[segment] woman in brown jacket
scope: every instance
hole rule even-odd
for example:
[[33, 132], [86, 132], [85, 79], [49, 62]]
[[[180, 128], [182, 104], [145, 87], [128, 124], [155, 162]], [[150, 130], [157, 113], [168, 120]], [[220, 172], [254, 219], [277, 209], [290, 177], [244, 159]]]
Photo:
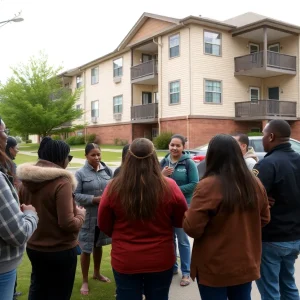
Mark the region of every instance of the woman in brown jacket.
[[191, 267], [191, 279], [197, 279], [202, 300], [250, 300], [252, 281], [260, 278], [261, 242], [261, 228], [269, 222], [270, 216], [267, 196], [263, 186], [248, 169], [238, 144], [234, 138], [228, 135], [221, 134], [214, 137], [210, 142], [206, 158], [207, 168], [204, 177], [198, 184], [194, 193], [190, 208], [185, 214], [183, 225], [185, 232], [194, 239]]

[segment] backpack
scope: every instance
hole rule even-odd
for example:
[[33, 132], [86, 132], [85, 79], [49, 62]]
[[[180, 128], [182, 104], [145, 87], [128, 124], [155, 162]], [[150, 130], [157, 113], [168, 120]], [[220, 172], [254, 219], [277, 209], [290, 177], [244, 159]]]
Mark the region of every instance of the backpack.
[[[189, 174], [190, 162], [190, 158], [186, 159], [181, 163], [185, 165], [185, 168], [187, 172], [187, 178], [189, 183]], [[163, 158], [160, 163], [161, 169], [163, 169], [167, 164], [167, 160], [164, 158]]]

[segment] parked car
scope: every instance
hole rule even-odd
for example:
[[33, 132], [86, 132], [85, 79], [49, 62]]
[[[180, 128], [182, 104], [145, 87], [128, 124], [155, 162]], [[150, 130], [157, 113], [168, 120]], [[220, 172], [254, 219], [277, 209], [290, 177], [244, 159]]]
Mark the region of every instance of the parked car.
[[[250, 136], [249, 139], [249, 147], [253, 147], [260, 161], [263, 157], [264, 157], [266, 153], [263, 148], [262, 141], [262, 136]], [[206, 153], [208, 148], [208, 144], [205, 144], [205, 145], [189, 150], [192, 158], [195, 162], [197, 164], [201, 162], [201, 161], [205, 159]], [[294, 139], [290, 139], [291, 147], [292, 147], [294, 151], [298, 152], [300, 155], [300, 141]]]

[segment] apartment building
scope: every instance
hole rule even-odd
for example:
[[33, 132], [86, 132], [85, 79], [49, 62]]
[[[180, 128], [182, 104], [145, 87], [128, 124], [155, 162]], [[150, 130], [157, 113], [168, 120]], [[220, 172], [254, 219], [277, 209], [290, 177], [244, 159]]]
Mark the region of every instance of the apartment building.
[[190, 148], [207, 143], [214, 134], [223, 133], [261, 131], [268, 120], [276, 118], [282, 118], [290, 122], [294, 137], [300, 139], [299, 110], [300, 93], [299, 70], [299, 39], [300, 27], [253, 13], [247, 13], [225, 21], [218, 21], [200, 17], [190, 16], [183, 19], [178, 19], [144, 13], [115, 51], [79, 67], [61, 74], [65, 86], [74, 89], [83, 86], [83, 92], [76, 106], [85, 110], [84, 116], [77, 123], [87, 125], [84, 133], [96, 133], [101, 139], [102, 143], [113, 143], [116, 138], [130, 141], [137, 137], [153, 138], [163, 131], [169, 131], [182, 134], [188, 138]]

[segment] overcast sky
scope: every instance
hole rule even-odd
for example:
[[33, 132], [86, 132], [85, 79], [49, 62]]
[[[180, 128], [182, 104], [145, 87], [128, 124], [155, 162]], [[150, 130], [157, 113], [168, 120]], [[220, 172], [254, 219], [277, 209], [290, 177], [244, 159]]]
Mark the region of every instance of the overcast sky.
[[191, 15], [207, 17], [219, 20], [225, 20], [237, 15], [250, 11], [295, 24], [300, 26], [300, 19], [299, 14], [300, 0], [290, 0], [276, 4], [275, 0], [253, 0], [249, 1], [221, 0], [208, 1], [194, 0], [153, 0], [149, 1], [125, 0], [87, 0], [83, 1], [75, 0], [0, 0], [0, 22], [13, 17], [15, 13], [22, 11], [23, 23], [10, 23], [0, 28], [0, 81], [4, 82], [11, 74], [10, 67], [22, 62], [26, 62], [30, 56], [38, 54], [41, 49], [49, 56], [50, 63], [57, 66], [62, 65], [64, 70], [78, 66], [113, 51], [127, 34], [143, 12], [148, 12], [172, 17], [181, 18]]

